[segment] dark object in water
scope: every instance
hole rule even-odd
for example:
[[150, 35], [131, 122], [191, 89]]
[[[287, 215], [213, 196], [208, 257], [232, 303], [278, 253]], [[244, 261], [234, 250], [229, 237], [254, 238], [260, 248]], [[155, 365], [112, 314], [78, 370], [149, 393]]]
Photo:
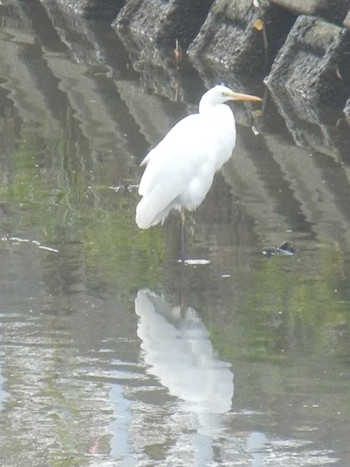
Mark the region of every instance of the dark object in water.
[[280, 255], [285, 255], [289, 256], [294, 254], [295, 250], [293, 244], [287, 241], [278, 247], [270, 248], [266, 248], [262, 250], [262, 254], [268, 257]]

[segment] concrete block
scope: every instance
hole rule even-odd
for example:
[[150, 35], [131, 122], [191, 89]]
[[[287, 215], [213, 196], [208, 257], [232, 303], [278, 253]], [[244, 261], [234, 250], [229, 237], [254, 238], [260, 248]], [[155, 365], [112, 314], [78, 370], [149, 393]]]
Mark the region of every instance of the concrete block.
[[271, 0], [272, 2], [297, 14], [301, 14], [319, 16], [332, 22], [335, 22], [341, 24], [345, 17], [350, 7], [350, 0], [276, 0]]
[[[244, 76], [253, 82], [260, 82], [265, 75], [279, 49], [282, 45], [294, 21], [295, 17], [287, 11], [265, 0], [259, 0], [260, 8], [256, 8], [251, 0], [217, 0], [213, 5], [206, 20], [198, 35], [192, 43], [188, 51], [191, 60], [201, 71], [206, 68], [219, 70], [218, 74], [223, 75], [227, 70], [231, 74]], [[264, 23], [260, 22], [262, 16]]]
[[[345, 119], [337, 109], [330, 109], [329, 106], [319, 107], [315, 107], [309, 102], [302, 99], [296, 100], [288, 93], [279, 92], [278, 94], [272, 94], [273, 99], [278, 109], [278, 112], [285, 122], [285, 124], [296, 145], [302, 147], [306, 148], [312, 153], [320, 153], [325, 154], [330, 158], [349, 164], [349, 127]], [[275, 125], [276, 119], [272, 118], [272, 124]], [[275, 129], [267, 129], [271, 132]]]
[[[314, 242], [316, 238], [321, 243], [335, 244], [336, 240], [350, 242], [350, 231], [344, 227], [349, 225], [350, 218], [347, 206], [347, 193], [349, 193], [349, 181], [348, 170], [345, 164], [340, 163], [324, 153], [303, 149], [293, 144], [285, 134], [279, 132], [278, 136], [265, 135], [264, 139], [266, 142], [267, 148], [280, 170], [280, 180], [285, 181], [288, 188], [280, 191], [281, 204], [282, 208], [280, 212], [291, 213], [292, 229], [296, 232], [308, 233], [308, 238]], [[289, 191], [292, 195], [289, 199], [285, 196]], [[338, 231], [336, 226], [342, 226]], [[294, 211], [290, 212], [294, 205]]]
[[213, 0], [170, 0], [166, 1], [162, 0], [129, 0], [121, 11], [112, 26], [117, 29], [122, 33], [127, 32], [137, 36], [145, 38], [159, 46], [170, 46], [174, 48], [176, 41], [179, 41], [181, 48], [186, 49], [198, 32], [205, 19]]
[[303, 15], [299, 16], [278, 55], [266, 80], [268, 87], [276, 93], [284, 88], [294, 100], [311, 101], [315, 103], [336, 106], [343, 108], [346, 100], [349, 96], [350, 90], [350, 33], [345, 29], [317, 18]]

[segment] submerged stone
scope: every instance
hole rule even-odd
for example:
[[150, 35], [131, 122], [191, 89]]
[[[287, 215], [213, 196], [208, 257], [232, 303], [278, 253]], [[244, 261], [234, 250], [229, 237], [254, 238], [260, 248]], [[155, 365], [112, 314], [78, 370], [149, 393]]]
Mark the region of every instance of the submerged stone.
[[326, 22], [318, 18], [301, 15], [296, 21], [277, 57], [266, 80], [268, 87], [277, 94], [282, 89], [286, 89], [293, 100], [312, 101], [333, 106], [343, 106], [350, 92], [350, 63], [349, 59], [350, 49], [350, 33], [345, 29]]
[[290, 242], [287, 241], [278, 247], [272, 247], [263, 249], [262, 252], [263, 255], [268, 257], [275, 256], [290, 256], [294, 254], [295, 250], [294, 245]]
[[326, 154], [331, 158], [349, 163], [349, 128], [344, 118], [339, 110], [335, 109], [330, 109], [329, 106], [322, 106], [315, 105], [304, 99], [293, 99], [293, 95], [282, 90], [277, 93], [272, 92], [273, 100], [277, 107], [279, 113], [283, 118], [287, 128], [297, 146], [307, 148], [311, 154], [314, 152]]

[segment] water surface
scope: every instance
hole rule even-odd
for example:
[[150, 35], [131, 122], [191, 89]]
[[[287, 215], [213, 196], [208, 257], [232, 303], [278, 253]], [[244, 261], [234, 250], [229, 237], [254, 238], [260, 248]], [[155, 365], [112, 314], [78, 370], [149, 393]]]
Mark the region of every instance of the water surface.
[[[177, 216], [170, 216], [163, 226], [140, 232], [134, 220], [141, 159], [175, 121], [193, 109], [205, 85], [195, 70], [168, 70], [171, 54], [162, 71], [124, 47], [112, 29], [71, 19], [55, 3], [2, 1], [0, 40], [0, 155], [1, 173], [0, 196], [0, 464], [8, 466], [191, 466], [252, 466], [349, 465], [350, 381], [350, 285], [349, 125], [342, 114], [295, 111], [290, 103], [268, 95], [263, 109], [238, 107], [238, 141], [234, 156], [218, 175], [206, 201], [189, 217], [186, 232], [187, 251], [190, 258], [207, 260], [208, 264], [179, 265], [180, 234]], [[286, 241], [294, 243], [295, 255], [267, 257], [261, 253]]]

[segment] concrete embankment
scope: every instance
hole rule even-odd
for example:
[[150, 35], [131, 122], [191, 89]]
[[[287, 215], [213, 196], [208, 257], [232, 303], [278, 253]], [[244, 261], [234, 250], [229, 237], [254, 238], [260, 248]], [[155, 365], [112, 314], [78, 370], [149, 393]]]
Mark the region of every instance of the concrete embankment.
[[350, 95], [350, 0], [252, 0], [170, 0], [166, 2], [158, 0], [60, 0], [61, 3], [71, 8], [77, 13], [89, 18], [107, 18], [125, 41], [134, 48], [143, 49], [143, 60], [152, 60], [150, 48], [167, 46], [187, 52], [191, 62], [204, 76], [209, 71], [213, 77], [254, 84], [264, 80], [273, 93], [278, 93], [283, 89], [290, 94], [292, 100], [305, 100], [316, 106], [325, 104], [345, 108]]

